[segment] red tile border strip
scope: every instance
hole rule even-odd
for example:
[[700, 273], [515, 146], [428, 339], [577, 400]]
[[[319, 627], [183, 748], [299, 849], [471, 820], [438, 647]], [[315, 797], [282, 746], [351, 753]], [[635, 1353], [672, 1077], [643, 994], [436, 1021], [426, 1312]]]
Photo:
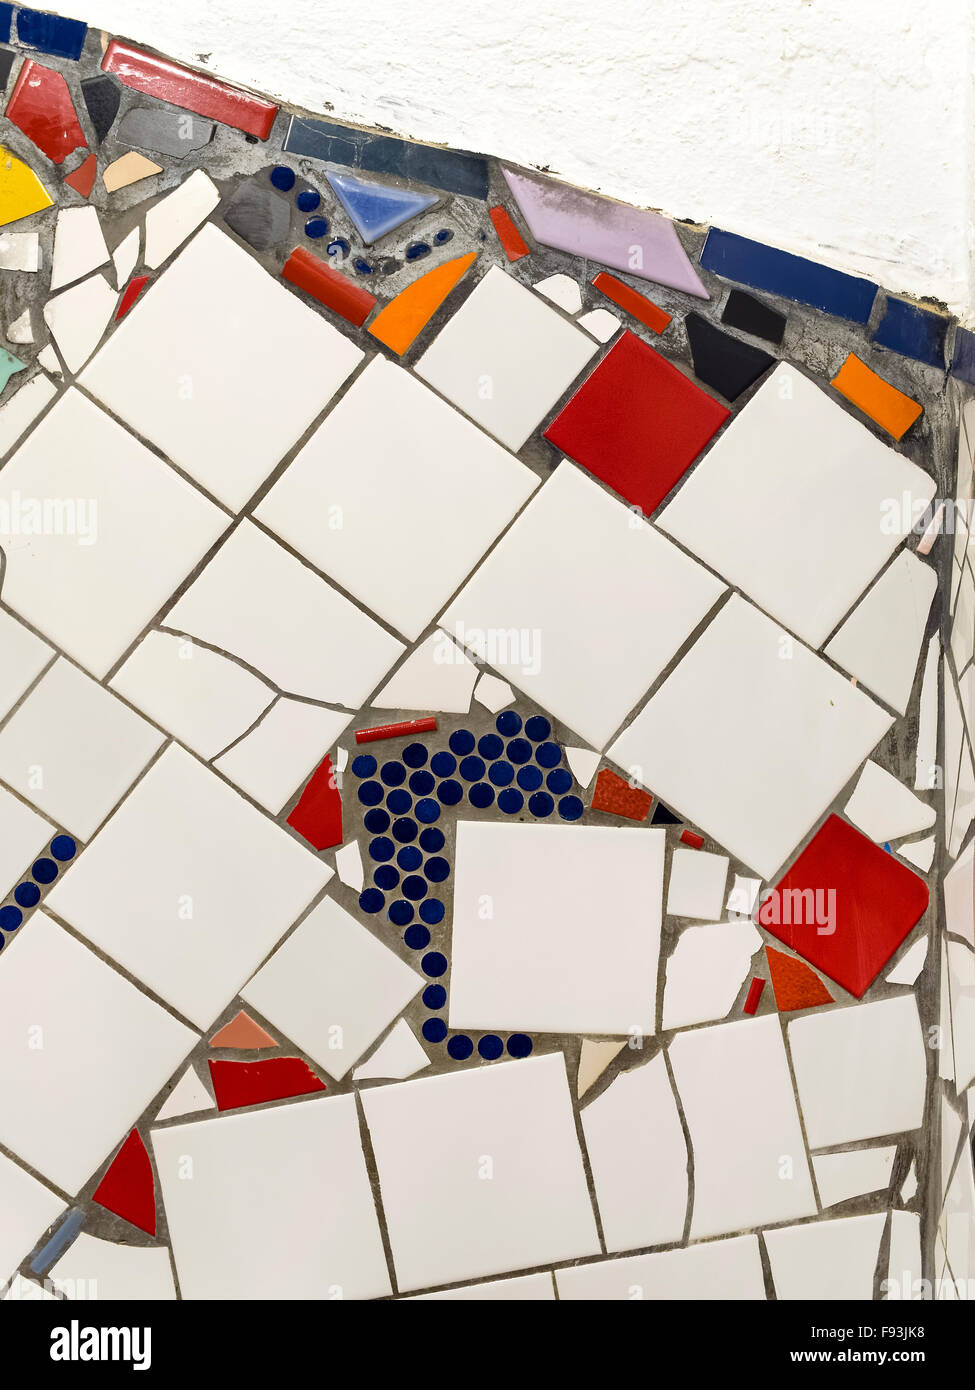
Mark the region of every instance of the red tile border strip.
[[623, 309], [658, 335], [670, 324], [672, 316], [661, 309], [645, 296], [607, 272], [600, 272], [593, 280], [593, 286], [618, 306]]
[[318, 258], [300, 246], [292, 251], [282, 271], [283, 278], [298, 287], [357, 327], [361, 327], [378, 301], [376, 297], [326, 265]]
[[117, 40], [113, 38], [102, 61], [102, 68], [128, 87], [233, 127], [264, 140], [268, 138], [278, 109], [277, 105], [238, 88]]

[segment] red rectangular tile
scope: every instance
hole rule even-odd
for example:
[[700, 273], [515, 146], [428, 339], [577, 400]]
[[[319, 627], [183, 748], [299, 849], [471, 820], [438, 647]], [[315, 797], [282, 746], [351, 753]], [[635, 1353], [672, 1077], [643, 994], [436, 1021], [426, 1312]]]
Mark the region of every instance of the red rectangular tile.
[[319, 302], [356, 326], [363, 324], [378, 301], [371, 293], [353, 283], [349, 278], [333, 270], [308, 251], [299, 247], [292, 251], [282, 271], [283, 278], [309, 294]]
[[501, 205], [489, 208], [489, 215], [509, 262], [514, 262], [530, 254], [530, 250], [507, 211]]
[[633, 317], [658, 334], [662, 333], [671, 321], [671, 316], [642, 294], [610, 274], [601, 271], [593, 281], [593, 286]]
[[276, 105], [243, 90], [117, 40], [113, 38], [102, 61], [102, 68], [128, 87], [233, 127], [262, 139], [267, 139], [278, 109]]

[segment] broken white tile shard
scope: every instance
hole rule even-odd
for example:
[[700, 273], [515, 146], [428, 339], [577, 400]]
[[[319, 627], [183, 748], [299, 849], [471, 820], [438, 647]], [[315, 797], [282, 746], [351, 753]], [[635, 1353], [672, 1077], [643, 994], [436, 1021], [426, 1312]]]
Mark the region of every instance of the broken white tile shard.
[[0, 269], [33, 273], [40, 269], [41, 261], [40, 238], [38, 232], [2, 232], [0, 236]]
[[4, 788], [0, 786], [0, 891], [6, 896], [29, 866], [40, 850], [48, 843], [55, 832], [54, 826]]
[[766, 1296], [758, 1240], [753, 1234], [730, 1239], [710, 1241], [679, 1250], [575, 1265], [554, 1272], [560, 1300], [623, 1300], [764, 1300]]
[[897, 850], [898, 854], [925, 873], [929, 872], [933, 861], [936, 844], [936, 837], [932, 836], [925, 839], [900, 845]]
[[918, 1189], [918, 1183], [915, 1160], [913, 1158], [906, 1178], [901, 1187], [900, 1194], [901, 1200], [906, 1203], [912, 1200]]
[[474, 698], [492, 713], [496, 713], [507, 706], [514, 702], [515, 696], [511, 687], [506, 681], [486, 672], [481, 675], [474, 692]]
[[18, 389], [0, 408], [0, 456], [7, 453], [57, 393], [57, 387], [40, 371]]
[[726, 912], [740, 916], [751, 916], [755, 906], [762, 880], [735, 874], [734, 882], [726, 903]]
[[5, 717], [54, 656], [54, 651], [50, 646], [11, 615], [0, 609], [0, 650], [4, 656], [0, 666], [0, 718]]
[[749, 921], [687, 927], [681, 934], [675, 950], [667, 962], [662, 1026], [665, 1031], [726, 1017], [732, 1006], [751, 967], [751, 957], [762, 945], [761, 935]]
[[958, 1091], [964, 1090], [975, 1081], [975, 953], [965, 944], [950, 940], [945, 943], [949, 981], [953, 1056], [956, 1087]]
[[63, 367], [55, 349], [52, 344], [47, 344], [39, 353], [37, 359], [38, 365], [51, 374], [57, 376], [63, 376]]
[[336, 870], [342, 883], [356, 891], [361, 891], [364, 883], [364, 870], [358, 842], [353, 840], [336, 851], [335, 861], [336, 865]]
[[715, 920], [720, 915], [729, 864], [728, 857], [709, 853], [697, 849], [677, 847], [672, 854], [667, 903], [667, 915]]
[[915, 996], [906, 996], [808, 1015], [788, 1023], [788, 1034], [799, 1099], [810, 1147], [820, 1148], [914, 1130], [922, 1123], [926, 1078], [926, 1056]]
[[59, 213], [55, 230], [51, 282], [50, 289], [54, 291], [68, 285], [107, 263], [110, 258], [96, 209], [92, 205], [86, 207], [63, 209]]
[[764, 1237], [777, 1298], [781, 1300], [838, 1300], [859, 1301], [872, 1299], [875, 1270], [887, 1214], [881, 1213], [816, 1222], [764, 1232]]
[[2, 1287], [32, 1249], [47, 1229], [66, 1209], [64, 1201], [5, 1155], [0, 1154], [0, 1287]]
[[732, 596], [687, 654], [609, 750], [610, 756], [635, 779], [769, 881], [892, 724], [891, 716], [742, 598]]
[[29, 306], [13, 321], [9, 325], [6, 331], [6, 336], [9, 342], [20, 344], [30, 343], [34, 341], [34, 337], [31, 319], [31, 312]]
[[571, 315], [579, 313], [582, 308], [582, 299], [578, 283], [568, 275], [559, 273], [536, 282], [533, 289]]
[[[893, 498], [923, 510], [935, 492], [935, 480], [874, 436], [796, 368], [781, 362], [690, 474], [658, 519], [658, 525], [814, 648], [822, 644], [896, 548], [904, 531], [900, 525], [882, 525], [885, 501]], [[830, 555], [828, 565], [796, 564], [797, 537], [820, 536]], [[894, 629], [905, 615], [898, 611]]]
[[606, 309], [598, 308], [585, 313], [577, 321], [579, 326], [583, 328], [602, 343], [608, 342], [620, 328], [620, 320]]
[[582, 1039], [577, 1076], [576, 1096], [580, 1099], [587, 1093], [622, 1049], [626, 1046], [625, 1042], [588, 1039]]
[[219, 191], [203, 171], [198, 168], [180, 185], [153, 206], [145, 216], [145, 263], [151, 269], [156, 269], [193, 233], [220, 201]]
[[409, 1297], [406, 1301], [434, 1300], [439, 1301], [555, 1301], [555, 1293], [552, 1275], [548, 1273], [538, 1273], [506, 1279], [486, 1281]]
[[169, 1251], [165, 1246], [138, 1246], [111, 1242], [81, 1232], [47, 1274], [56, 1289], [70, 1300], [77, 1299], [152, 1301], [176, 1300], [176, 1293]]
[[954, 1081], [955, 1074], [952, 1037], [947, 951], [942, 951], [941, 955], [939, 999], [940, 1003], [939, 1038], [941, 1046], [938, 1050], [938, 1074], [941, 1079]]
[[928, 829], [936, 821], [936, 809], [924, 802], [887, 771], [872, 761], [867, 761], [851, 797], [844, 809], [845, 816], [875, 842], [882, 843]]
[[157, 1122], [201, 1111], [215, 1109], [215, 1103], [193, 1066], [189, 1066], [180, 1079], [155, 1117]]
[[350, 722], [350, 715], [296, 699], [281, 696], [267, 712], [256, 727], [214, 762], [214, 766], [262, 806], [277, 815], [322, 759]]
[[136, 227], [124, 237], [113, 253], [113, 263], [116, 271], [117, 283], [120, 288], [127, 282], [137, 264], [140, 245], [140, 229]]
[[922, 971], [927, 956], [928, 948], [928, 941], [926, 936], [922, 936], [908, 948], [892, 970], [884, 977], [888, 983], [907, 985], [913, 985]]
[[354, 1070], [352, 1080], [382, 1079], [403, 1080], [428, 1066], [430, 1061], [405, 1019], [400, 1019], [369, 1059]]
[[95, 275], [68, 289], [63, 291], [45, 304], [43, 314], [63, 359], [71, 372], [79, 372], [100, 341], [115, 311], [118, 297], [103, 275]]
[[570, 769], [576, 781], [582, 789], [588, 788], [601, 760], [601, 754], [588, 749], [573, 747], [566, 747], [564, 751]]
[[965, 941], [975, 950], [975, 841], [973, 841], [958, 858], [955, 864], [944, 877], [942, 887], [945, 911], [945, 926], [947, 931]]
[[650, 1061], [621, 1073], [606, 1090], [582, 1111], [582, 1124], [606, 1246], [609, 1252], [679, 1242], [683, 1237], [688, 1191], [688, 1151], [662, 1052]]
[[577, 1136], [565, 1065], [560, 1052], [484, 1067], [477, 1067], [361, 1090], [360, 1096], [373, 1147], [398, 1288], [405, 1292], [599, 1254], [600, 1247]]
[[[654, 1030], [665, 834], [658, 830], [460, 821], [456, 829], [449, 1023], [450, 1027], [628, 1035], [634, 1028], [649, 1036]], [[600, 924], [600, 951], [593, 951], [593, 922]], [[519, 970], [509, 969], [512, 958], [518, 958]]]
[[860, 1195], [886, 1189], [889, 1185], [897, 1146], [864, 1148], [836, 1154], [814, 1155], [812, 1159], [814, 1174], [822, 1206], [826, 1208]]
[[444, 632], [436, 631], [428, 637], [412, 652], [371, 702], [374, 707], [407, 711], [426, 710], [433, 712], [468, 713], [478, 670], [463, 651]]
[[[672, 1041], [669, 1054], [693, 1152], [695, 1190], [690, 1237], [695, 1239], [815, 1214], [816, 1204], [778, 1017], [768, 1016], [683, 1032]], [[783, 1157], [788, 1159], [787, 1176], [783, 1177]]]
[[910, 1301], [917, 1298], [921, 1291], [922, 1263], [920, 1233], [920, 1217], [914, 1213], [894, 1210], [891, 1215], [891, 1230], [887, 1281], [881, 1283], [881, 1294], [889, 1299], [898, 1299]]

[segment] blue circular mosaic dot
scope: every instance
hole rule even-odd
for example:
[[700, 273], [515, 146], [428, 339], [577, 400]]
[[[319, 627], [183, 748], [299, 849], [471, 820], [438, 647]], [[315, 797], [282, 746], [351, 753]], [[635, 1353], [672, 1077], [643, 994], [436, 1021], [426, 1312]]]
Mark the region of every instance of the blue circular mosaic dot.
[[433, 774], [426, 770], [419, 770], [412, 773], [409, 780], [410, 789], [416, 796], [427, 796], [434, 790], [435, 780]]
[[273, 186], [282, 192], [288, 192], [293, 188], [296, 178], [294, 171], [286, 166], [278, 165], [270, 171], [270, 180]]
[[7, 932], [15, 930], [20, 926], [23, 920], [23, 915], [19, 908], [12, 905], [8, 905], [0, 908], [0, 929]]
[[403, 765], [397, 761], [389, 761], [384, 763], [380, 771], [380, 778], [387, 787], [400, 787], [406, 778], [406, 771]]
[[34, 863], [32, 870], [33, 877], [38, 883], [47, 884], [53, 881], [57, 876], [58, 870], [56, 864], [50, 859], [46, 858], [42, 858]]
[[404, 900], [400, 899], [391, 904], [388, 915], [391, 922], [398, 926], [405, 926], [413, 920], [414, 910], [411, 904]]
[[424, 872], [428, 880], [433, 883], [442, 883], [448, 878], [450, 871], [449, 862], [443, 857], [433, 857], [428, 860], [425, 866]]
[[518, 1033], [510, 1036], [507, 1042], [507, 1048], [509, 1055], [515, 1058], [520, 1058], [528, 1056], [532, 1052], [533, 1046], [531, 1039], [526, 1035]]
[[386, 799], [386, 804], [389, 810], [395, 815], [402, 815], [409, 811], [412, 805], [412, 796], [403, 788], [396, 788], [389, 792]]
[[400, 818], [393, 823], [392, 832], [395, 839], [402, 844], [411, 843], [417, 836], [417, 824], [410, 818]]
[[559, 815], [563, 820], [570, 821], [578, 820], [582, 816], [584, 808], [582, 801], [577, 796], [565, 796], [559, 801], [558, 806]]
[[431, 1043], [439, 1043], [443, 1041], [447, 1034], [447, 1028], [442, 1019], [436, 1018], [432, 1018], [425, 1021], [422, 1028], [422, 1032], [425, 1040]]
[[379, 864], [391, 860], [395, 852], [395, 847], [392, 841], [386, 836], [380, 836], [373, 839], [369, 844], [368, 851], [371, 858]]
[[441, 812], [439, 804], [433, 799], [425, 798], [417, 802], [415, 809], [415, 813], [420, 823], [429, 824], [436, 821], [439, 817]]
[[453, 232], [448, 229], [442, 229], [437, 231], [434, 238], [437, 244], [441, 245], [451, 240], [453, 236]]
[[67, 835], [58, 835], [52, 840], [50, 850], [55, 859], [62, 862], [68, 861], [74, 857], [77, 848], [75, 840]]
[[461, 775], [466, 781], [473, 782], [480, 780], [485, 774], [485, 765], [482, 759], [472, 755], [462, 759], [459, 769]]
[[455, 730], [450, 736], [449, 741], [450, 750], [460, 758], [473, 752], [475, 745], [475, 737], [469, 730]]
[[305, 235], [312, 239], [320, 239], [327, 235], [329, 228], [329, 224], [326, 218], [312, 218], [305, 222]]
[[557, 768], [547, 774], [546, 781], [546, 786], [553, 794], [560, 795], [570, 790], [572, 784], [572, 777], [568, 770], [561, 768]]
[[404, 763], [411, 768], [423, 767], [427, 761], [428, 751], [424, 744], [416, 742], [408, 745], [403, 749], [402, 756]]
[[476, 809], [485, 809], [492, 804], [495, 794], [493, 789], [488, 783], [479, 782], [471, 786], [468, 792], [469, 801]]
[[561, 761], [561, 748], [555, 743], [548, 742], [541, 744], [535, 751], [536, 760], [543, 768], [555, 768]]
[[371, 914], [381, 911], [385, 903], [384, 894], [377, 889], [370, 888], [361, 893], [359, 899], [359, 905], [362, 911]]
[[508, 788], [498, 794], [498, 807], [506, 814], [511, 815], [516, 814], [522, 810], [524, 803], [524, 799], [521, 793], [514, 788]]
[[368, 781], [361, 784], [358, 790], [358, 799], [363, 805], [374, 806], [382, 803], [384, 792], [380, 783], [373, 781]]
[[321, 205], [321, 195], [315, 190], [303, 190], [296, 195], [296, 205], [299, 210], [303, 212], [313, 212]]
[[480, 1056], [488, 1061], [495, 1060], [502, 1055], [504, 1048], [501, 1038], [496, 1035], [488, 1034], [481, 1038], [478, 1043], [478, 1051]]
[[489, 761], [496, 759], [501, 756], [504, 750], [503, 740], [496, 734], [488, 734], [481, 737], [478, 743], [478, 751], [482, 757]]
[[533, 749], [527, 739], [517, 738], [510, 741], [507, 746], [507, 757], [513, 763], [518, 765], [527, 763], [531, 758]]
[[377, 886], [386, 891], [390, 891], [397, 887], [399, 880], [399, 872], [392, 864], [383, 864], [376, 869], [373, 876]]
[[517, 784], [524, 791], [532, 792], [538, 789], [542, 784], [543, 774], [536, 766], [530, 764], [519, 768], [517, 775]]
[[435, 753], [431, 761], [431, 769], [437, 777], [450, 777], [456, 769], [457, 763], [455, 758], [449, 752], [442, 751]]
[[502, 761], [493, 763], [488, 772], [489, 780], [496, 786], [508, 786], [514, 778], [514, 769], [510, 763]]
[[448, 962], [442, 953], [434, 951], [426, 954], [421, 961], [421, 967], [425, 974], [433, 978], [438, 978], [446, 973]]
[[415, 924], [407, 928], [404, 934], [404, 942], [411, 950], [422, 950], [430, 943], [430, 934], [426, 927], [419, 924]]
[[427, 853], [436, 853], [442, 848], [445, 842], [445, 838], [443, 834], [439, 829], [431, 828], [427, 828], [420, 832], [419, 842], [422, 849]]
[[441, 803], [446, 806], [456, 805], [463, 798], [463, 788], [456, 780], [450, 779], [439, 783], [437, 794]]
[[366, 812], [364, 819], [365, 828], [372, 834], [379, 834], [385, 831], [390, 823], [390, 816], [382, 807], [375, 807]]
[[551, 794], [539, 790], [530, 797], [528, 805], [530, 813], [535, 817], [542, 818], [549, 816], [554, 809], [555, 804]]
[[445, 914], [444, 904], [435, 898], [428, 898], [419, 906], [419, 914], [422, 920], [429, 925], [437, 925], [442, 921]]
[[551, 724], [547, 719], [539, 715], [529, 717], [525, 724], [525, 734], [534, 742], [540, 742], [548, 738], [551, 732]]
[[23, 908], [29, 908], [35, 906], [40, 898], [40, 891], [34, 883], [26, 882], [19, 884], [14, 893], [15, 901]]
[[337, 238], [330, 242], [326, 249], [328, 256], [344, 256], [349, 253], [350, 247], [348, 241], [343, 238]]
[[416, 875], [411, 875], [403, 880], [402, 890], [405, 897], [413, 901], [417, 901], [425, 897], [427, 892], [427, 884], [423, 877]]
[[427, 987], [424, 991], [422, 996], [422, 1000], [425, 1006], [432, 1010], [437, 1010], [443, 1007], [446, 1001], [446, 991], [443, 986], [434, 984]]
[[405, 256], [408, 261], [414, 261], [424, 257], [429, 254], [431, 249], [429, 245], [425, 243], [420, 242], [410, 244], [405, 251]]
[[356, 258], [353, 263], [353, 267], [356, 272], [361, 275], [369, 275], [373, 273], [373, 267], [366, 261], [362, 258]]
[[412, 872], [418, 870], [421, 866], [423, 857], [420, 850], [414, 846], [407, 846], [400, 850], [397, 856], [397, 862], [400, 868], [406, 872]]
[[466, 1035], [459, 1034], [452, 1037], [447, 1045], [447, 1051], [451, 1058], [458, 1061], [467, 1059], [472, 1054], [474, 1047], [472, 1040]]
[[373, 756], [366, 754], [362, 754], [357, 756], [353, 761], [352, 766], [352, 770], [355, 775], [361, 778], [373, 777], [377, 769], [377, 760]]
[[506, 710], [498, 715], [496, 721], [497, 732], [506, 737], [510, 737], [521, 732], [522, 722], [520, 716], [513, 710]]

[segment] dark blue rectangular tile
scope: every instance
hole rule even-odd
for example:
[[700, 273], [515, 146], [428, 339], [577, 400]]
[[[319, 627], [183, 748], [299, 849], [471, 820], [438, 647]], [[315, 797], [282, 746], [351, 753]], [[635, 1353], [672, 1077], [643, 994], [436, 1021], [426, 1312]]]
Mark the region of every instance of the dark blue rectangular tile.
[[951, 374], [957, 378], [969, 384], [975, 385], [975, 333], [960, 326], [956, 329], [951, 367]]
[[945, 367], [945, 340], [950, 321], [947, 316], [927, 310], [905, 300], [890, 298], [887, 302], [886, 311], [874, 336], [875, 344], [941, 369]]
[[11, 4], [2, 3], [0, 6], [0, 42], [8, 42], [10, 38], [10, 33], [13, 8]]
[[26, 47], [48, 54], [77, 61], [81, 55], [87, 33], [87, 25], [82, 21], [65, 18], [28, 9], [22, 9], [16, 14], [17, 40]]
[[393, 175], [451, 192], [484, 200], [488, 193], [488, 166], [486, 160], [478, 156], [354, 130], [327, 121], [293, 117], [284, 145], [285, 150], [295, 154], [342, 164], [368, 172]]
[[701, 255], [701, 266], [725, 278], [808, 305], [839, 317], [863, 324], [868, 321], [877, 289], [875, 283], [735, 234], [711, 228]]

